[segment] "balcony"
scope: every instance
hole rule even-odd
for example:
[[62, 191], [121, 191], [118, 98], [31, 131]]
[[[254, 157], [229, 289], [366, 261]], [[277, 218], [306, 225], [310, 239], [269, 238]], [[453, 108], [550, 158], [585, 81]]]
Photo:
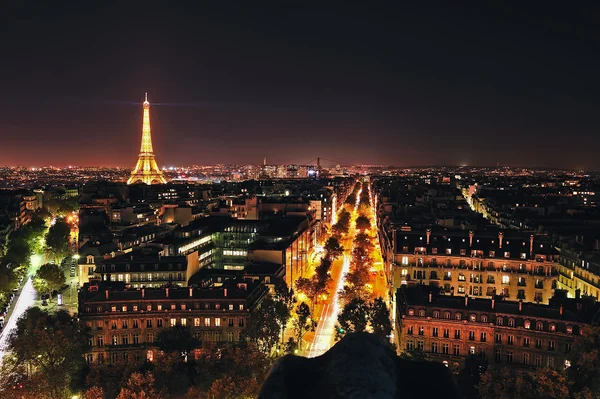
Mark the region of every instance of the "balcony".
[[519, 281], [518, 280], [517, 285], [522, 287], [526, 287], [526, 281]]

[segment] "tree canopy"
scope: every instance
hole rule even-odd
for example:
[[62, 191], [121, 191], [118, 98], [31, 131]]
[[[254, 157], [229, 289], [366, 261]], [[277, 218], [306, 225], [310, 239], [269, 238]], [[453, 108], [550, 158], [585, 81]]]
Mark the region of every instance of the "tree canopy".
[[66, 279], [64, 273], [59, 265], [50, 263], [42, 265], [37, 271], [34, 281], [34, 286], [39, 293], [50, 292], [48, 291], [59, 290], [65, 283]]

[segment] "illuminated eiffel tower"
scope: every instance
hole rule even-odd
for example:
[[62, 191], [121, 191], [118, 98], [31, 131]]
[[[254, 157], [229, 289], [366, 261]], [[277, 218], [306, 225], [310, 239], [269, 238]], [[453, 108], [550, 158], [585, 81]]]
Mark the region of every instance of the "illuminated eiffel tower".
[[151, 136], [149, 110], [150, 106], [146, 92], [145, 100], [143, 104], [143, 123], [141, 147], [137, 163], [126, 184], [142, 183], [149, 184], [165, 184], [167, 182], [160, 169], [158, 168], [153, 151]]

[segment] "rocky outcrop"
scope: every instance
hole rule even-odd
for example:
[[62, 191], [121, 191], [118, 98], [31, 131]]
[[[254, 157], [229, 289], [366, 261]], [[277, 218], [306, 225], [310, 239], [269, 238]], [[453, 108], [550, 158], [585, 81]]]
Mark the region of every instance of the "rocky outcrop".
[[452, 375], [446, 367], [438, 363], [424, 362], [416, 362], [400, 359], [383, 339], [367, 333], [354, 333], [346, 336], [322, 356], [311, 359], [290, 355], [277, 359], [261, 389], [259, 399], [341, 398], [356, 399], [431, 398], [445, 397], [445, 399], [458, 398], [457, 392]]

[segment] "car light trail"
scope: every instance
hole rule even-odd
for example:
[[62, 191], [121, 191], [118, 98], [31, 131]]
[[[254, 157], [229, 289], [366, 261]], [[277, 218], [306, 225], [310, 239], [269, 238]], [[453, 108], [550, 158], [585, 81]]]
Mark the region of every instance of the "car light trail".
[[28, 308], [32, 306], [37, 295], [32, 282], [32, 278], [28, 277], [27, 281], [23, 287], [15, 305], [8, 320], [6, 320], [4, 328], [0, 334], [0, 364], [8, 352], [9, 337], [16, 328], [17, 321], [25, 312]]

